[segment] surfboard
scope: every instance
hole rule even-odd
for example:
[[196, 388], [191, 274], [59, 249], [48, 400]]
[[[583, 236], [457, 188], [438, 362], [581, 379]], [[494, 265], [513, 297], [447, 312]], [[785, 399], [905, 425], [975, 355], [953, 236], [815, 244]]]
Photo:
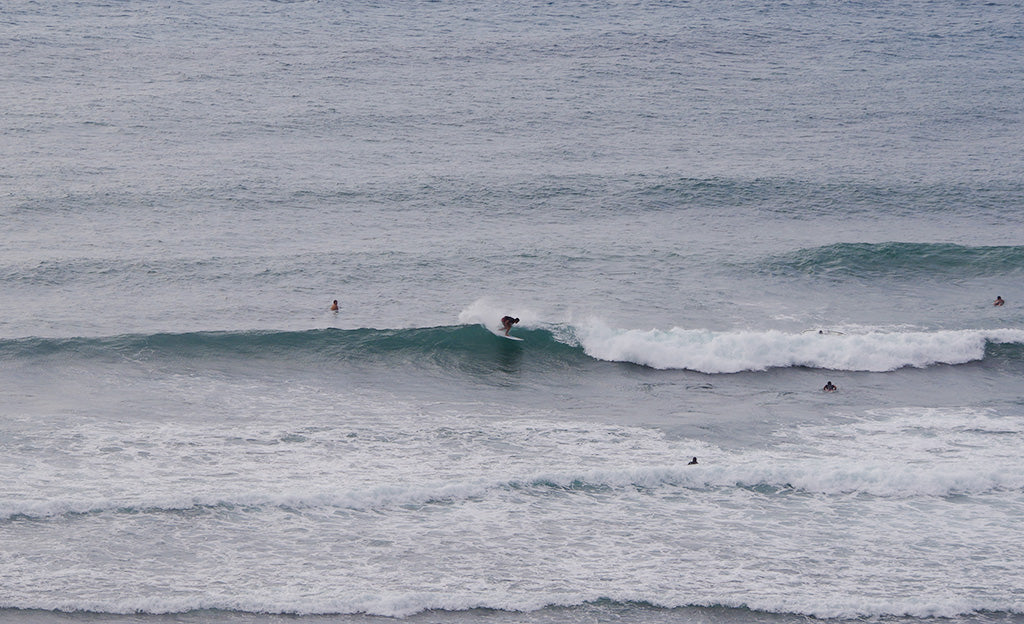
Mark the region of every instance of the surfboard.
[[842, 332], [826, 329], [809, 329], [803, 331], [804, 334], [811, 333], [815, 333], [823, 335], [846, 335]]
[[514, 341], [523, 341], [523, 339], [515, 336], [507, 335], [503, 334], [503, 328], [498, 330], [492, 330], [492, 333], [497, 336], [503, 338]]

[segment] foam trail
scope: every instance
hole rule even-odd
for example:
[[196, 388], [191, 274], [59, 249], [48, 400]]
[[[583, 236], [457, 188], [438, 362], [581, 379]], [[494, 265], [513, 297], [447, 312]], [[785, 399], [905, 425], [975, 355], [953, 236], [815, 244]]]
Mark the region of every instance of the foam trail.
[[588, 356], [604, 360], [629, 362], [659, 369], [685, 369], [708, 373], [730, 373], [796, 366], [835, 370], [883, 372], [906, 367], [924, 367], [936, 364], [960, 364], [983, 359], [987, 342], [1024, 343], [1024, 330], [1011, 329], [884, 333], [880, 332], [852, 335], [793, 334], [774, 330], [717, 332], [676, 328], [668, 330], [625, 330], [610, 328], [599, 321], [592, 321], [577, 328], [577, 337]]

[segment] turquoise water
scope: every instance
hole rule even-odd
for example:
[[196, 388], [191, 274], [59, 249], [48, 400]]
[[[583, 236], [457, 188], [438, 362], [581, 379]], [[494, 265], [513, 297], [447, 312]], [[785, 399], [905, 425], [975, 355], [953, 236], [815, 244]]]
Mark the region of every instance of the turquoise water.
[[[1022, 10], [1020, 3], [518, 3], [167, 2], [145, 4], [88, 2], [60, 7], [1, 2], [0, 173], [0, 620], [15, 622], [365, 622], [684, 622], [1023, 621], [1024, 437], [1024, 240]], [[504, 314], [520, 317], [515, 343], [492, 335]]]

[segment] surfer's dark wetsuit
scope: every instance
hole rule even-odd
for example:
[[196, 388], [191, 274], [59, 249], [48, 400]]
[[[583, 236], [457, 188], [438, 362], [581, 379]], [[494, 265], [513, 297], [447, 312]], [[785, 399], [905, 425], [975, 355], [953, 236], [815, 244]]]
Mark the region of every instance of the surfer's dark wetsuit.
[[501, 318], [502, 327], [505, 331], [505, 335], [508, 335], [510, 330], [514, 324], [518, 323], [520, 319], [507, 316]]

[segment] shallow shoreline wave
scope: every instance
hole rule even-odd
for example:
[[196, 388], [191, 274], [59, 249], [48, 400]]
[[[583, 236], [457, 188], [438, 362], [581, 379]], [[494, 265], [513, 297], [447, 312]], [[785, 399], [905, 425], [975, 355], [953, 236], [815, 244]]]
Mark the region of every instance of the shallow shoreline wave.
[[601, 614], [621, 622], [690, 622], [696, 617], [701, 621], [726, 623], [749, 621], [753, 617], [760, 621], [787, 623], [805, 622], [808, 617], [838, 623], [859, 622], [866, 618], [884, 618], [891, 622], [916, 621], [921, 618], [941, 618], [964, 624], [998, 621], [1015, 624], [1024, 620], [1024, 605], [1016, 603], [1007, 607], [984, 601], [975, 602], [953, 599], [925, 602], [915, 598], [886, 603], [837, 598], [833, 605], [793, 604], [787, 606], [782, 598], [776, 601], [749, 601], [734, 599], [695, 599], [646, 596], [634, 591], [613, 598], [583, 591], [577, 596], [553, 595], [526, 597], [496, 595], [489, 598], [471, 594], [444, 596], [417, 594], [343, 597], [329, 600], [320, 609], [289, 600], [282, 604], [273, 604], [264, 599], [202, 600], [163, 600], [142, 605], [143, 601], [127, 601], [121, 604], [98, 601], [76, 606], [73, 601], [55, 600], [49, 605], [42, 604], [23, 607], [0, 605], [0, 622], [42, 622], [93, 621], [97, 616], [113, 622], [140, 622], [165, 621], [165, 616], [173, 616], [176, 622], [278, 621], [281, 615], [291, 620], [341, 623], [403, 620], [409, 622], [495, 622], [511, 624], [533, 624], [565, 622], [591, 622]]

